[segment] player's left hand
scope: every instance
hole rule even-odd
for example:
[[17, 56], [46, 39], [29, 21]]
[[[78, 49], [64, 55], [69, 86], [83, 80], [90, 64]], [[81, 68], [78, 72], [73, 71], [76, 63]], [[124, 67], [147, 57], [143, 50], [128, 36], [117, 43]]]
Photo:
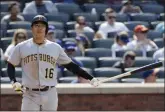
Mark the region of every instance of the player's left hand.
[[91, 85], [95, 87], [99, 86], [100, 84], [98, 79], [97, 78], [93, 78], [90, 82]]
[[12, 83], [12, 86], [14, 90], [18, 93], [23, 93], [22, 89], [22, 85], [18, 82], [14, 82], [16, 83]]

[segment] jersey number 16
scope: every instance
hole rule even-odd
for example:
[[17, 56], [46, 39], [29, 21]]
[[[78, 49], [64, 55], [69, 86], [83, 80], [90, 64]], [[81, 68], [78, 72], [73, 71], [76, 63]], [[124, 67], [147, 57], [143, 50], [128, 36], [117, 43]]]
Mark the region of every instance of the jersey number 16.
[[52, 68], [47, 68], [45, 69], [46, 73], [45, 78], [53, 78], [54, 69]]

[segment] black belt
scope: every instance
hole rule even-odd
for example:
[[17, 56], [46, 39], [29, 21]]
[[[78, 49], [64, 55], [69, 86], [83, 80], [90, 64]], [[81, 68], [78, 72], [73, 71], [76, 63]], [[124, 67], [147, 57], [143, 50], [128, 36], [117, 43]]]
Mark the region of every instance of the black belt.
[[26, 90], [39, 91], [47, 91], [51, 88], [56, 87], [54, 86], [45, 86], [45, 87], [41, 89], [37, 88], [33, 88], [31, 89], [27, 87], [26, 86]]

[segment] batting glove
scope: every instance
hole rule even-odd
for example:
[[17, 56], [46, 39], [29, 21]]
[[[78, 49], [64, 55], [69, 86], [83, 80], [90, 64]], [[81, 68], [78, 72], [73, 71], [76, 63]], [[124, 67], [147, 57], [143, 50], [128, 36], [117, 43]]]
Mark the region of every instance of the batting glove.
[[99, 86], [100, 84], [98, 79], [97, 78], [93, 78], [90, 82], [91, 85], [95, 87]]
[[16, 82], [12, 83], [12, 86], [14, 90], [18, 93], [22, 93], [23, 91], [22, 90], [22, 86], [19, 82]]

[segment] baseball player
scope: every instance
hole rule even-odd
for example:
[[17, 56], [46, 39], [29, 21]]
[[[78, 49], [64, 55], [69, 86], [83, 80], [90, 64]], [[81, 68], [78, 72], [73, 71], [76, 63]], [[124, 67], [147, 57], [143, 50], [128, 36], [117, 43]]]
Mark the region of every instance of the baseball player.
[[[61, 47], [61, 46], [57, 44], [46, 39], [45, 37], [48, 31], [48, 22], [46, 18], [42, 15], [38, 15], [33, 18], [31, 26], [32, 32], [34, 37], [18, 44], [15, 48], [11, 55], [9, 56], [8, 60], [8, 64], [7, 71], [10, 79], [12, 83], [13, 89], [17, 92], [22, 92], [23, 90], [23, 96], [21, 110], [24, 111], [42, 111], [40, 110], [49, 111], [55, 111], [57, 110], [58, 100], [57, 92], [55, 87], [57, 83], [56, 64], [57, 63], [63, 66], [75, 74], [77, 74], [82, 77], [86, 79], [90, 80], [90, 84], [96, 87], [97, 86], [99, 85], [99, 80], [95, 78], [89, 74], [73, 62], [71, 60], [64, 51]], [[20, 63], [21, 63], [22, 69], [22, 84], [21, 84], [16, 80], [15, 75], [15, 67]]]

